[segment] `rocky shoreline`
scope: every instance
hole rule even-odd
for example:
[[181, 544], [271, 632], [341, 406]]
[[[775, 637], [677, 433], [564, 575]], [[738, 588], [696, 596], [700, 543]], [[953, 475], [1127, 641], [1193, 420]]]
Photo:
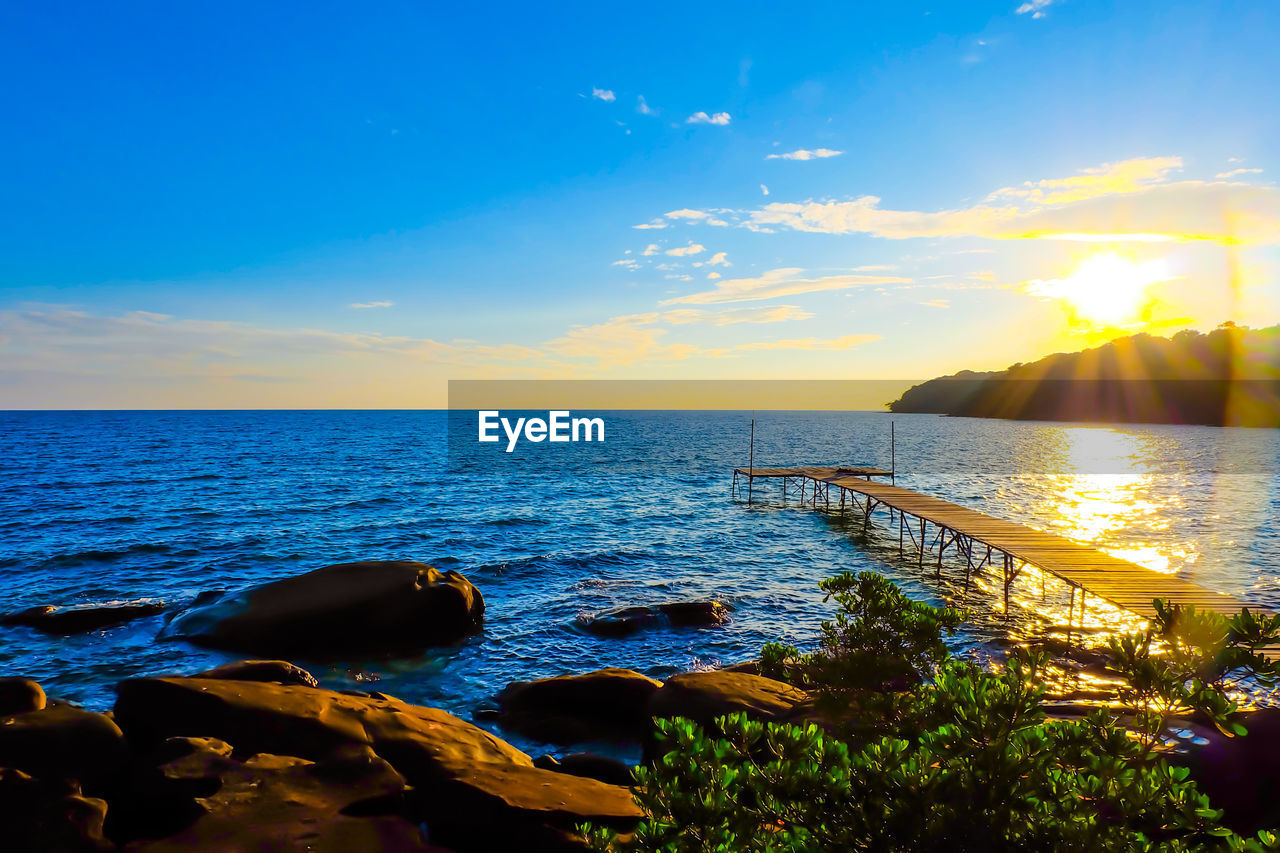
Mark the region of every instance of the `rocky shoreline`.
[[[587, 753], [533, 757], [480, 727], [437, 708], [412, 705], [382, 693], [322, 688], [306, 670], [284, 659], [249, 659], [199, 673], [124, 680], [111, 711], [99, 714], [48, 698], [38, 683], [22, 678], [0, 679], [0, 808], [5, 850], [73, 851], [272, 850], [349, 851], [579, 851], [586, 848], [576, 829], [585, 822], [626, 833], [642, 817], [628, 787], [632, 768], [614, 759]], [[482, 629], [484, 598], [463, 575], [412, 562], [368, 562], [333, 566], [238, 593], [206, 596], [167, 623], [162, 637], [257, 654], [396, 652], [459, 640]], [[743, 667], [679, 674], [660, 681], [620, 667], [513, 683], [498, 691], [491, 717], [505, 730], [568, 747], [598, 741], [641, 744], [646, 762], [659, 758], [653, 720], [683, 716], [705, 726], [721, 715], [741, 712], [762, 721], [823, 724], [806, 692]], [[1205, 790], [1242, 819], [1266, 810], [1277, 786], [1269, 780], [1280, 763], [1280, 722], [1266, 711], [1255, 713], [1248, 746], [1210, 736], [1189, 762]], [[725, 617], [721, 607], [701, 605], [623, 613], [609, 622], [637, 630], [658, 617], [715, 625]], [[18, 625], [59, 611], [24, 612]], [[107, 615], [76, 616], [79, 623], [99, 625]]]

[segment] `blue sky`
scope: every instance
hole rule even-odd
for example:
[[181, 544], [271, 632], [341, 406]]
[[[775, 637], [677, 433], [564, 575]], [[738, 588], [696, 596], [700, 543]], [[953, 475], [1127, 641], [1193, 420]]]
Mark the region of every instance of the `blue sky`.
[[[3, 191], [0, 195], [0, 389], [11, 407], [441, 405], [444, 379], [498, 376], [579, 377], [919, 378], [963, 368], [994, 368], [1137, 329], [1209, 328], [1228, 318], [1258, 326], [1280, 321], [1277, 172], [1280, 9], [1276, 4], [1034, 1], [885, 8], [890, 4], [671, 4], [634, 9], [490, 4], [468, 12], [450, 4], [9, 4], [0, 14]], [[1127, 289], [1123, 306], [1097, 295]]]

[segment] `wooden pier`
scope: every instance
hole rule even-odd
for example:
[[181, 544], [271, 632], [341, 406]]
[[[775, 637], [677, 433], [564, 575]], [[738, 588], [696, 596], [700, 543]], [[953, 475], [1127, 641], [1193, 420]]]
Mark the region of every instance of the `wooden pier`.
[[[1093, 546], [982, 513], [944, 500], [873, 479], [892, 476], [890, 472], [872, 468], [801, 467], [797, 468], [735, 468], [732, 487], [735, 497], [741, 493], [740, 480], [769, 479], [781, 479], [784, 499], [789, 486], [803, 502], [828, 510], [856, 509], [869, 524], [876, 509], [886, 508], [890, 525], [897, 520], [900, 552], [905, 554], [907, 540], [917, 554], [918, 563], [923, 569], [927, 550], [936, 549], [936, 571], [941, 574], [943, 555], [949, 548], [964, 561], [966, 589], [971, 574], [998, 560], [1003, 573], [1004, 609], [1008, 613], [1010, 587], [1025, 567], [1032, 566], [1069, 584], [1073, 610], [1077, 589], [1080, 594], [1082, 619], [1086, 593], [1147, 619], [1154, 615], [1153, 599], [1160, 598], [1174, 604], [1187, 605], [1232, 616], [1248, 603], [1235, 597], [1210, 590], [1175, 576], [1160, 573], [1102, 552]], [[838, 500], [833, 507], [833, 486]]]

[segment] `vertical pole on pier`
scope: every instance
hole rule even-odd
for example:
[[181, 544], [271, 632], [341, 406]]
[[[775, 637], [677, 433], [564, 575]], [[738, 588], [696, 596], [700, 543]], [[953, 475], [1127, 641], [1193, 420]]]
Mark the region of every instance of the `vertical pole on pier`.
[[891, 419], [891, 484], [896, 484], [896, 455], [895, 446], [894, 423]]
[[749, 463], [748, 486], [748, 503], [751, 504], [753, 483], [754, 477], [754, 417], [751, 421], [749, 449]]

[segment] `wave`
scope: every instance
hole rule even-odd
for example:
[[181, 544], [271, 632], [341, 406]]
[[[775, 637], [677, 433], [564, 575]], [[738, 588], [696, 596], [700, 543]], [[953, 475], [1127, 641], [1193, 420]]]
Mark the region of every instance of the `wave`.
[[97, 563], [108, 563], [139, 555], [170, 554], [173, 550], [168, 544], [141, 543], [125, 548], [112, 550], [96, 549], [51, 555], [37, 565], [42, 568]]

